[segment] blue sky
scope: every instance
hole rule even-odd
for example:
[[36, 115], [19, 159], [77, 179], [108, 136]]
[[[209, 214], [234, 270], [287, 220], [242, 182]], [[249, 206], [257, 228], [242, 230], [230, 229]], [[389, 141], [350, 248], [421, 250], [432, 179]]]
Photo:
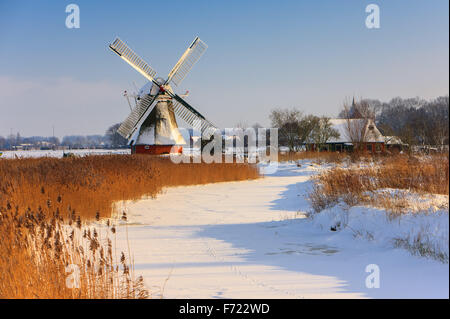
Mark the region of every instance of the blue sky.
[[[353, 96], [386, 100], [396, 96], [431, 98], [449, 93], [449, 33], [448, 0], [421, 1], [402, 0], [376, 1], [167, 1], [0, 1], [0, 136], [19, 131], [23, 135], [51, 135], [53, 125], [58, 136], [70, 134], [103, 134], [109, 125], [123, 120], [130, 110], [122, 94], [123, 90], [132, 88], [133, 80], [139, 85], [146, 83], [141, 75], [108, 50], [108, 44], [118, 35], [164, 77], [197, 34], [208, 46], [208, 50], [177, 90], [191, 90], [187, 100], [220, 127], [230, 127], [239, 122], [269, 124], [268, 113], [274, 107], [296, 107], [306, 113], [335, 116], [345, 100]], [[381, 12], [381, 29], [367, 29], [365, 6], [370, 3], [378, 4]], [[80, 6], [81, 29], [67, 29], [65, 8], [70, 2]]]

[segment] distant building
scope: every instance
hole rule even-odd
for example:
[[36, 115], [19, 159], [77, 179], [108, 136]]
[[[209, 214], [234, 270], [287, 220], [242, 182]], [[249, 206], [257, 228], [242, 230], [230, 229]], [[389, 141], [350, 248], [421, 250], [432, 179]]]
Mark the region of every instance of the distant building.
[[12, 148], [14, 150], [32, 150], [34, 146], [33, 144], [27, 143], [22, 143], [19, 145], [13, 145]]
[[392, 151], [397, 151], [399, 152], [408, 147], [408, 145], [402, 142], [400, 138], [396, 136], [384, 136], [385, 141], [386, 149]]
[[307, 143], [306, 147], [311, 150], [316, 150], [320, 146], [320, 150], [337, 151], [350, 151], [354, 149], [356, 145], [354, 144], [363, 144], [364, 149], [370, 152], [383, 152], [385, 149], [385, 138], [377, 128], [374, 121], [370, 119], [354, 118], [356, 119], [330, 119], [331, 126], [339, 133], [339, 138], [332, 138], [326, 143], [319, 146], [313, 143]]

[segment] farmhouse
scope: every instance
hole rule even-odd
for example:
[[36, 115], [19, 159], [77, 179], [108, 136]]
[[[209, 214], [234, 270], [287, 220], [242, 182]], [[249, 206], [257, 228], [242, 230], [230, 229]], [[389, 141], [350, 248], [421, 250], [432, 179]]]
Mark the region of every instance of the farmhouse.
[[385, 149], [385, 138], [378, 129], [372, 119], [354, 118], [356, 119], [330, 119], [329, 121], [333, 129], [339, 133], [339, 138], [332, 138], [324, 144], [318, 145], [314, 143], [307, 143], [306, 147], [311, 150], [317, 150], [318, 147], [320, 150], [337, 151], [352, 150], [358, 146], [364, 147], [364, 149], [370, 152], [383, 152]]
[[384, 136], [386, 149], [388, 150], [395, 151], [401, 151], [406, 148], [408, 147], [408, 145], [402, 142], [400, 138], [396, 136]]

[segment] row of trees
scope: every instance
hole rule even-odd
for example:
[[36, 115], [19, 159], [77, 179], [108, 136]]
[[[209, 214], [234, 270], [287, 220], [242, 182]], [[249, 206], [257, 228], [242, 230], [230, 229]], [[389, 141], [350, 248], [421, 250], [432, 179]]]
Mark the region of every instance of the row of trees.
[[291, 152], [297, 149], [306, 143], [313, 143], [319, 146], [334, 138], [339, 138], [339, 132], [334, 129], [333, 128], [328, 117], [319, 117], [312, 115], [306, 115], [296, 109], [276, 109], [271, 111], [270, 118], [272, 127], [278, 128], [279, 144], [282, 145], [288, 146]]
[[403, 99], [399, 97], [394, 98], [387, 102], [371, 99], [363, 99], [357, 103], [353, 103], [350, 108], [345, 108], [339, 113], [339, 117], [344, 118], [349, 115], [356, 118], [370, 118], [374, 120], [378, 128], [384, 135], [397, 136], [405, 143], [412, 146], [417, 145], [426, 145], [441, 146], [449, 144], [449, 96], [442, 96], [428, 101], [417, 97]]
[[[436, 146], [441, 148], [449, 143], [449, 96], [442, 96], [429, 101], [419, 98], [411, 98], [403, 99], [399, 97], [391, 99], [388, 103], [373, 99], [362, 99], [356, 102], [344, 103], [337, 117], [347, 120], [346, 134], [345, 138], [352, 142], [355, 146], [362, 145], [366, 138], [368, 123], [374, 123], [383, 136], [395, 136], [400, 138], [402, 142], [410, 146]], [[319, 117], [311, 115], [305, 115], [297, 109], [277, 109], [270, 112], [271, 125], [279, 129], [279, 144], [288, 146], [291, 151], [307, 143], [313, 143], [320, 146], [333, 138], [338, 138], [340, 134], [332, 128], [328, 117]]]
[[[356, 143], [361, 142], [365, 139], [366, 126], [369, 120], [373, 121], [384, 136], [397, 136], [405, 143], [411, 146], [417, 145], [421, 146], [430, 145], [441, 147], [449, 144], [449, 96], [442, 96], [429, 101], [417, 97], [404, 99], [399, 97], [391, 99], [388, 103], [373, 99], [362, 99], [357, 102], [345, 103], [337, 117], [347, 119], [363, 119], [363, 121], [348, 121], [348, 128], [350, 140]], [[280, 145], [285, 145], [294, 150], [307, 143], [313, 143], [320, 146], [333, 138], [339, 138], [339, 133], [333, 129], [328, 117], [319, 117], [312, 115], [307, 115], [296, 109], [276, 109], [270, 112], [270, 118], [272, 126], [278, 128], [279, 141]], [[11, 135], [6, 138], [0, 137], [0, 149], [11, 149], [18, 145], [25, 144], [35, 147], [66, 146], [73, 148], [112, 147], [122, 147], [127, 145], [127, 141], [116, 132], [120, 124], [115, 124], [108, 128], [105, 135], [75, 136], [65, 136], [61, 142], [56, 137], [32, 137], [24, 138], [19, 135]], [[255, 123], [254, 128], [261, 127]], [[247, 127], [243, 123], [238, 126]]]
[[378, 100], [370, 99], [363, 99], [357, 103], [353, 103], [350, 108], [345, 108], [339, 113], [339, 117], [345, 118], [349, 115], [356, 118], [369, 118], [374, 120], [379, 130], [386, 136], [397, 136], [406, 144], [413, 146], [433, 146], [442, 147], [449, 144], [449, 96], [442, 96], [428, 101], [417, 97], [404, 99], [397, 97], [392, 99], [388, 102], [382, 102]]
[[59, 145], [60, 143], [59, 139], [55, 137], [31, 136], [33, 137], [22, 137], [19, 132], [15, 135], [11, 134], [5, 138], [5, 137], [0, 136], [0, 149], [12, 149], [17, 146], [22, 145], [27, 145], [35, 147], [45, 147], [49, 145]]
[[57, 137], [45, 137], [41, 136], [23, 137], [18, 133], [15, 135], [11, 135], [5, 138], [5, 137], [0, 136], [0, 150], [14, 149], [18, 147], [37, 149], [45, 149], [63, 146], [71, 148], [117, 148], [127, 146], [127, 141], [116, 132], [120, 124], [115, 124], [108, 128], [105, 135], [89, 135], [85, 136], [81, 135], [76, 135], [64, 136], [61, 142]]

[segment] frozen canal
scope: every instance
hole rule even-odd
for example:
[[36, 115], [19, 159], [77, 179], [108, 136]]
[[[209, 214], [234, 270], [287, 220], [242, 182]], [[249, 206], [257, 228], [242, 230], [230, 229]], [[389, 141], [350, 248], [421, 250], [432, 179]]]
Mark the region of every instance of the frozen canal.
[[[306, 195], [311, 186], [310, 177], [315, 171], [314, 166], [304, 165], [300, 168], [293, 165], [283, 165], [276, 173], [254, 181], [222, 183], [198, 186], [170, 188], [155, 199], [147, 199], [125, 204], [128, 217], [128, 239], [134, 258], [136, 275], [144, 275], [145, 282], [153, 297], [178, 298], [387, 298], [448, 297], [449, 265], [432, 260], [413, 256], [407, 251], [359, 239], [315, 227], [303, 214], [310, 209]], [[366, 266], [370, 264], [377, 264], [380, 270], [380, 288], [366, 288]], [[124, 225], [118, 230], [118, 245], [120, 249], [128, 250]]]

